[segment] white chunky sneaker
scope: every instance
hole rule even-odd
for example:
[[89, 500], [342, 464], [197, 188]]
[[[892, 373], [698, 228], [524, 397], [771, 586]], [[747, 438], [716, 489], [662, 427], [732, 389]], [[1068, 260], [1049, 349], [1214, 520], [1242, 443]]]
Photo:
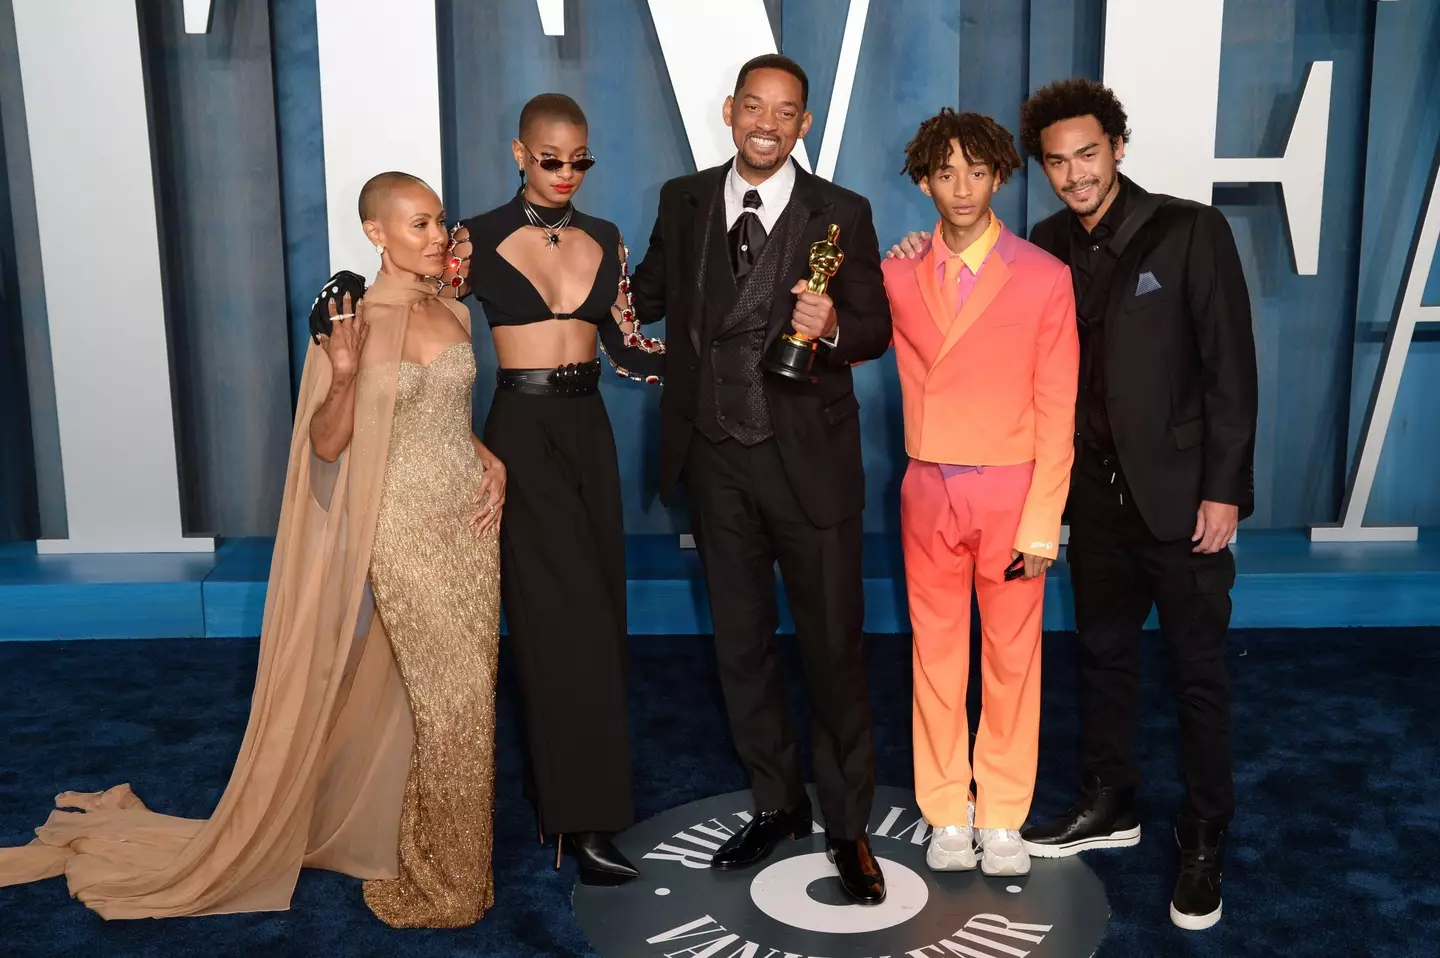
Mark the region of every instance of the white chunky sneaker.
[[968, 819], [965, 825], [946, 825], [933, 830], [927, 849], [926, 864], [932, 871], [960, 871], [973, 870], [977, 865], [977, 857], [974, 844], [973, 824], [975, 809], [973, 802], [968, 805]]
[[1011, 829], [976, 829], [978, 846], [982, 849], [981, 870], [986, 876], [1016, 876], [1028, 874], [1030, 867], [1030, 859], [1018, 831]]

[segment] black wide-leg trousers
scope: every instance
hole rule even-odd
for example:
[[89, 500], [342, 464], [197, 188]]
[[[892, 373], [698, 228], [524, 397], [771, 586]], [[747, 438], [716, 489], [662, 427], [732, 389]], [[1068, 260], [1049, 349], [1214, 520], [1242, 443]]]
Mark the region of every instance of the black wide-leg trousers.
[[735, 746], [749, 774], [758, 811], [793, 808], [804, 799], [805, 774], [786, 699], [785, 683], [775, 637], [778, 622], [775, 565], [778, 560], [802, 656], [812, 722], [812, 746], [817, 793], [827, 830], [837, 839], [854, 840], [866, 832], [876, 782], [871, 707], [863, 652], [862, 525], [858, 515], [824, 529], [809, 522], [786, 475], [774, 440], [747, 447], [731, 439], [715, 444], [697, 432], [691, 439], [684, 475], [690, 497], [693, 529], [707, 580], [720, 676]]
[[531, 395], [501, 389], [496, 391], [485, 427], [485, 443], [507, 467], [507, 488], [501, 532], [502, 600], [523, 698], [530, 771], [545, 830], [550, 833], [613, 832], [628, 828], [634, 821], [628, 723], [628, 655], [625, 554], [619, 475], [612, 430], [601, 395]]

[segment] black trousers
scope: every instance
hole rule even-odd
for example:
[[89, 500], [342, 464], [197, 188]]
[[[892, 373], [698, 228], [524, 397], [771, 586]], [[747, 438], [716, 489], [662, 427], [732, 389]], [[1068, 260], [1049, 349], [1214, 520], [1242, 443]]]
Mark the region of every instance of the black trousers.
[[618, 466], [611, 427], [601, 396], [540, 396], [497, 390], [485, 426], [485, 443], [507, 467], [507, 491], [501, 530], [502, 601], [523, 697], [529, 769], [545, 829], [552, 833], [623, 830], [634, 822], [628, 726], [628, 649], [624, 537]]
[[1077, 458], [1067, 510], [1071, 530], [1068, 550], [1080, 647], [1083, 701], [1082, 753], [1086, 771], [1097, 775], [1105, 786], [1135, 787], [1141, 779], [1131, 751], [1137, 723], [1141, 633], [1153, 603], [1169, 653], [1171, 683], [1178, 708], [1181, 762], [1187, 785], [1191, 814], [1206, 820], [1229, 821], [1235, 803], [1230, 751], [1231, 703], [1225, 651], [1235, 573], [1234, 554], [1227, 548], [1213, 555], [1195, 554], [1192, 541], [1160, 541], [1150, 534], [1114, 461], [1085, 448]]
[[775, 638], [778, 619], [774, 566], [778, 560], [797, 633], [812, 716], [812, 746], [817, 792], [826, 828], [836, 839], [853, 840], [865, 834], [876, 780], [871, 708], [863, 654], [862, 525], [858, 515], [829, 528], [817, 528], [808, 521], [785, 473], [773, 439], [748, 448], [732, 440], [714, 444], [698, 432], [692, 437], [684, 475], [691, 499], [693, 527], [708, 586], [720, 675], [734, 742], [749, 775], [758, 810], [790, 809], [803, 801], [805, 776], [787, 702], [785, 683]]

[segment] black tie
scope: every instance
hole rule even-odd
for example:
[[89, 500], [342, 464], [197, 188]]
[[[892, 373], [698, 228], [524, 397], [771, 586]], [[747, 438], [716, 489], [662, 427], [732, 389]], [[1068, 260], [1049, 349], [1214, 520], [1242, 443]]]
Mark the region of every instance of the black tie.
[[767, 233], [756, 212], [762, 205], [758, 190], [750, 189], [745, 193], [743, 201], [744, 209], [728, 234], [732, 266], [737, 281], [746, 276], [758, 259], [767, 239]]

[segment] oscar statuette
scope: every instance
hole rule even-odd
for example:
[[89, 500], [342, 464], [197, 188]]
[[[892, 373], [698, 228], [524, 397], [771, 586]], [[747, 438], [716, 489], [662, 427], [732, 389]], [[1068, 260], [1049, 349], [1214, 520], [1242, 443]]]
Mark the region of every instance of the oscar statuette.
[[[778, 337], [761, 364], [766, 371], [798, 381], [813, 383], [819, 379], [811, 372], [817, 343], [796, 331]], [[808, 292], [819, 295], [825, 294], [828, 283], [844, 260], [844, 254], [836, 244], [839, 228], [837, 224], [829, 224], [827, 238], [811, 244], [808, 263], [812, 273], [807, 285]]]

